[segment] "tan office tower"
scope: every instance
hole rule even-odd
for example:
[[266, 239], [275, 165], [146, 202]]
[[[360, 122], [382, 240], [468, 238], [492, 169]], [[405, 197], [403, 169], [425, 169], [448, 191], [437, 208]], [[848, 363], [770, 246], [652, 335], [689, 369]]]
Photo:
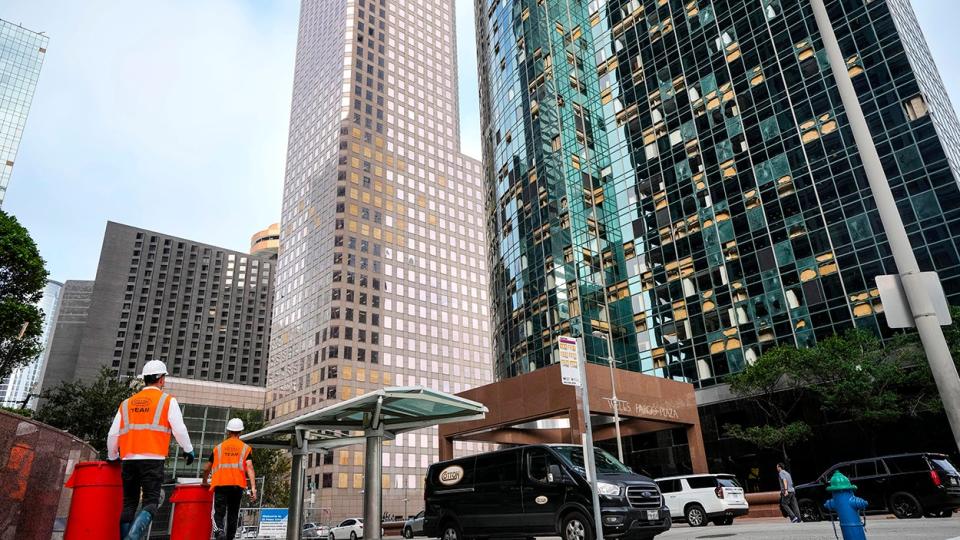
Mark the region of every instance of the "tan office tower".
[[[459, 153], [454, 0], [306, 0], [302, 2], [292, 106], [268, 381], [268, 418], [275, 422], [383, 387], [418, 385], [454, 393], [491, 381], [489, 346], [487, 279], [480, 163]], [[324, 464], [318, 456], [308, 457], [307, 520], [328, 520], [361, 515], [362, 447], [337, 450]], [[383, 511], [397, 516], [422, 509], [422, 481], [426, 467], [438, 458], [436, 428], [398, 437], [384, 448]], [[472, 453], [485, 448], [474, 444], [458, 450]]]

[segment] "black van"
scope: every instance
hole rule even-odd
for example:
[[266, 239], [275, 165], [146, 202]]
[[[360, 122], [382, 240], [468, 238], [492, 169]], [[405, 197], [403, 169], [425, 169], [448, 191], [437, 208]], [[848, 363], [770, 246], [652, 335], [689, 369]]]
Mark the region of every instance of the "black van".
[[[580, 445], [558, 445], [524, 446], [437, 463], [429, 468], [426, 479], [424, 529], [426, 536], [450, 540], [478, 537], [559, 535], [565, 540], [591, 540], [595, 538], [590, 485], [585, 476], [583, 449]], [[671, 527], [670, 515], [658, 488], [651, 479], [634, 473], [607, 452], [595, 448], [604, 538], [631, 540], [648, 540]]]

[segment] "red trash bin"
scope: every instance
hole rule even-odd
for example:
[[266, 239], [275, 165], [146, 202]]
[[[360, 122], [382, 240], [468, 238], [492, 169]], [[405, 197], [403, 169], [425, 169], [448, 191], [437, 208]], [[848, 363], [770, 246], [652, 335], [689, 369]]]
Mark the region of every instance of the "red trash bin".
[[170, 499], [174, 506], [171, 521], [171, 540], [209, 540], [212, 533], [212, 511], [213, 495], [208, 486], [197, 484], [181, 484], [176, 486]]
[[121, 468], [118, 462], [114, 464], [101, 461], [78, 463], [64, 487], [73, 488], [73, 493], [66, 525], [64, 540], [87, 540], [92, 539], [119, 540], [119, 522], [122, 509], [122, 489]]

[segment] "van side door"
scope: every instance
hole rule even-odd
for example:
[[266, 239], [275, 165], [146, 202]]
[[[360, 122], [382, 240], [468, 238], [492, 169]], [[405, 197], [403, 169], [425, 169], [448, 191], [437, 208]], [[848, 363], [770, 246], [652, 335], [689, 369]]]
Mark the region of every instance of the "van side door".
[[523, 517], [521, 498], [520, 459], [522, 450], [518, 449], [478, 455], [476, 459], [473, 504], [473, 508], [463, 508], [463, 524], [465, 536], [483, 536], [491, 534], [502, 534], [519, 532]]
[[551, 465], [556, 465], [563, 469], [560, 460], [547, 450], [541, 447], [529, 447], [524, 449], [522, 498], [524, 516], [523, 531], [532, 534], [538, 534], [549, 535], [556, 534], [556, 520], [557, 514], [564, 502], [568, 485], [565, 478], [551, 478], [550, 473]]

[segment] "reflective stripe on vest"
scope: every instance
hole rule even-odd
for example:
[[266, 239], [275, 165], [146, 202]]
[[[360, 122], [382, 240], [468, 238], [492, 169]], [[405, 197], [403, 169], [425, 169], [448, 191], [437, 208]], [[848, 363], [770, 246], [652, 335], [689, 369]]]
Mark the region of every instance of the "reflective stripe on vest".
[[[211, 472], [212, 474], [211, 489], [220, 486], [231, 485], [244, 487], [246, 484], [246, 478], [244, 474], [245, 462], [249, 458], [250, 448], [246, 444], [239, 441], [234, 442], [231, 438], [215, 447], [214, 452], [214, 458]], [[223, 449], [224, 445], [236, 446], [239, 442], [239, 452], [235, 461], [231, 460], [225, 463]]]
[[171, 428], [161, 423], [164, 407], [169, 397], [170, 396], [164, 392], [159, 399], [153, 420], [151, 424], [131, 424], [129, 418], [129, 399], [124, 401], [121, 406], [122, 422], [122, 426], [118, 435], [123, 435], [131, 431], [138, 430], [142, 430], [155, 431], [167, 433], [171, 433]]
[[120, 455], [124, 459], [132, 455], [145, 455], [162, 457], [168, 454], [172, 430], [168, 418], [169, 408], [175, 402], [169, 395], [158, 390], [148, 388], [125, 400], [119, 407], [120, 420], [119, 439]]

